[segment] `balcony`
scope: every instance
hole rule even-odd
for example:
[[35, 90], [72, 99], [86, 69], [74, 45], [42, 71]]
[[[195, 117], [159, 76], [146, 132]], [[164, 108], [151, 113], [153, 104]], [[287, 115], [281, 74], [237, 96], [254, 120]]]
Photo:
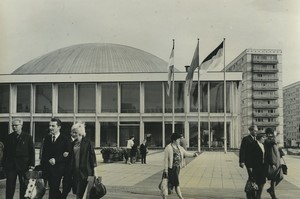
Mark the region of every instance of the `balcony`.
[[264, 91], [272, 91], [280, 89], [278, 88], [280, 87], [273, 85], [275, 86], [259, 86], [253, 85], [253, 89], [252, 87], [253, 90]]
[[278, 99], [278, 94], [272, 95], [263, 95], [253, 94], [253, 99]]
[[278, 81], [278, 77], [261, 77], [253, 76], [253, 79], [251, 80], [258, 82], [277, 82]]
[[263, 118], [277, 117], [279, 116], [279, 113], [260, 113], [254, 112], [253, 115], [253, 117], [265, 117]]
[[272, 68], [258, 67], [253, 67], [252, 71], [254, 72], [265, 73], [277, 73], [278, 72], [278, 68]]
[[259, 59], [252, 59], [252, 63], [257, 64], [277, 64], [278, 62], [278, 60], [273, 60]]
[[275, 121], [273, 122], [269, 122], [265, 121], [261, 122], [254, 121], [254, 125], [266, 127], [277, 126], [279, 126], [279, 122]]
[[273, 104], [253, 104], [253, 108], [269, 108], [267, 109], [272, 108], [278, 108], [279, 106], [279, 104], [277, 103]]

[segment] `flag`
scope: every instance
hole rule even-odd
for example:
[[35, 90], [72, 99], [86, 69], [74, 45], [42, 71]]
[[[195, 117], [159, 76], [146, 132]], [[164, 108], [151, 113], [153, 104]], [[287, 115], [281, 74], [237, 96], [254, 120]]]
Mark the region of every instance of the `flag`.
[[[206, 71], [214, 69], [219, 65], [221, 61], [221, 57], [223, 56], [223, 46], [224, 40], [219, 46], [206, 57], [203, 61], [200, 66], [200, 70]], [[203, 74], [202, 72], [201, 74]]]
[[195, 69], [199, 66], [199, 40], [198, 40], [196, 48], [194, 54], [191, 64], [188, 70], [188, 72], [186, 77], [187, 93], [188, 97], [190, 95], [191, 87], [192, 87], [193, 77]]
[[172, 75], [174, 72], [174, 44], [173, 42], [173, 46], [170, 56], [168, 66], [168, 79], [167, 90], [167, 94], [169, 97], [171, 86], [171, 81]]

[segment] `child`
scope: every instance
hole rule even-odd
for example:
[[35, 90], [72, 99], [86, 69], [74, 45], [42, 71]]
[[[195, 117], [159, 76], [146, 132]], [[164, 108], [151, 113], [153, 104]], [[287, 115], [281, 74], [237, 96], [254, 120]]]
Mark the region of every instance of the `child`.
[[148, 151], [146, 143], [146, 140], [144, 140], [142, 144], [140, 146], [141, 159], [141, 163], [144, 164], [146, 164], [146, 155]]

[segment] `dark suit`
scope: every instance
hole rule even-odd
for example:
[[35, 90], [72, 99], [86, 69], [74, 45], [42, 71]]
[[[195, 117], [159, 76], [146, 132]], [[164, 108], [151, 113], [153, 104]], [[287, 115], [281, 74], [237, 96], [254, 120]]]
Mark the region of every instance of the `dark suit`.
[[[245, 164], [247, 171], [248, 175], [248, 179], [252, 178], [252, 171], [251, 173], [250, 168], [252, 157], [251, 159], [252, 153], [251, 154], [252, 145], [254, 142], [255, 141], [251, 135], [250, 135], [243, 137], [242, 142], [240, 147], [239, 156], [239, 163], [245, 163]], [[248, 199], [252, 198], [256, 197], [252, 195], [251, 194], [247, 193], [247, 197]]]
[[12, 199], [14, 195], [16, 183], [16, 179], [18, 175], [20, 186], [20, 198], [24, 198], [25, 193], [26, 189], [25, 184], [25, 174], [29, 169], [30, 166], [35, 167], [35, 151], [32, 138], [29, 134], [23, 132], [18, 136], [16, 132], [12, 132], [14, 133], [9, 134], [7, 140], [5, 144], [4, 153], [4, 165], [6, 173], [7, 178], [6, 183], [6, 199]]
[[[72, 180], [73, 182], [72, 175], [72, 157], [73, 159], [72, 155], [73, 153], [71, 148], [71, 151], [68, 156], [67, 159], [66, 163], [65, 170], [62, 183], [63, 187], [62, 198], [65, 199], [66, 199], [68, 195], [71, 190], [72, 186]], [[73, 141], [71, 137], [67, 137], [69, 141], [70, 146], [72, 146], [72, 143]]]
[[[263, 187], [266, 182], [265, 167], [265, 162], [264, 153], [262, 149], [259, 145], [258, 142], [253, 142], [252, 147], [251, 154], [250, 159], [251, 157], [251, 162], [248, 166], [253, 169], [253, 177], [259, 189], [256, 192], [256, 199], [260, 199], [261, 197]], [[263, 147], [264, 149], [264, 146]]]
[[[50, 189], [49, 192], [49, 198], [52, 199], [57, 199], [61, 198], [61, 193], [59, 189], [61, 180], [65, 170], [66, 164], [68, 158], [63, 156], [64, 151], [65, 152], [69, 152], [70, 155], [71, 148], [70, 143], [67, 137], [66, 137], [60, 133], [60, 134], [57, 138], [53, 144], [52, 139], [52, 135], [49, 135], [45, 137], [42, 155], [42, 165], [43, 173], [44, 177], [48, 180]], [[55, 160], [55, 164], [53, 165], [50, 164], [49, 161], [52, 158], [56, 159]]]
[[[83, 195], [87, 184], [87, 180], [88, 176], [94, 176], [94, 169], [97, 165], [95, 152], [91, 144], [87, 139], [83, 138], [82, 139], [80, 144], [79, 155], [79, 159], [75, 159], [77, 158], [75, 154], [73, 154], [73, 164], [72, 162], [73, 169], [72, 167], [73, 175], [73, 182], [74, 180], [73, 190], [81, 199]], [[72, 144], [73, 148], [74, 146], [76, 141], [75, 140]], [[75, 163], [75, 161], [79, 161], [78, 164]], [[76, 165], [80, 166], [77, 169], [76, 167]]]

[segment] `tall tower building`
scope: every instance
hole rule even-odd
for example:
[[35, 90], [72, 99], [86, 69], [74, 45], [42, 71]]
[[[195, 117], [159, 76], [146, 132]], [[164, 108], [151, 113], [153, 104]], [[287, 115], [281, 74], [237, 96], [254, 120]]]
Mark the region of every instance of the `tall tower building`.
[[277, 133], [278, 137], [277, 138], [280, 144], [283, 145], [283, 103], [282, 80], [282, 50], [251, 49], [247, 49], [226, 66], [226, 71], [240, 71], [243, 75], [241, 89], [241, 128], [242, 130], [241, 135], [242, 137], [248, 134], [248, 127], [253, 124], [258, 126], [259, 130], [264, 130], [269, 127], [273, 128]]
[[300, 143], [300, 81], [296, 82], [283, 88], [283, 100], [284, 114], [283, 112], [284, 118], [284, 142], [286, 146], [298, 146]]

